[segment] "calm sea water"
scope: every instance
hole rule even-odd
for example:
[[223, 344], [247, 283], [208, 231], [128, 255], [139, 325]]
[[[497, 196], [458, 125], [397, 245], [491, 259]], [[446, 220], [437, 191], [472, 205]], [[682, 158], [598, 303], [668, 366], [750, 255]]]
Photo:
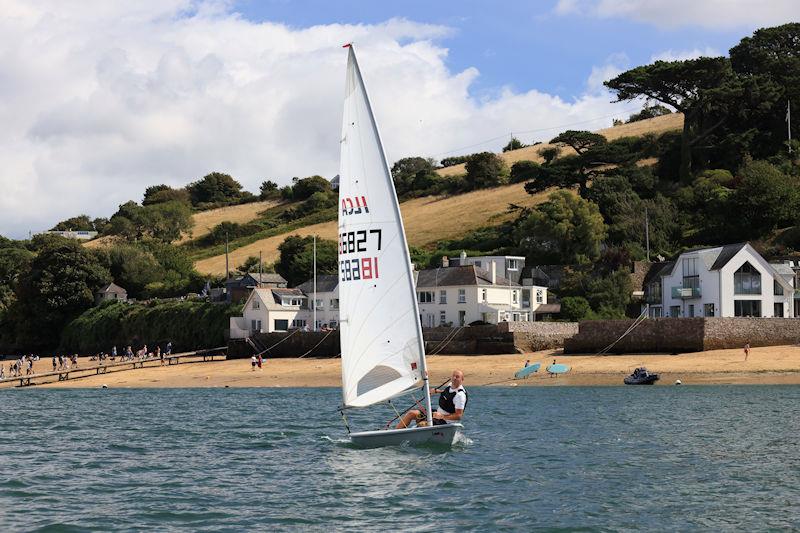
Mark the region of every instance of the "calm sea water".
[[[407, 447], [364, 450], [352, 449], [335, 408], [340, 397], [335, 389], [10, 390], [0, 392], [0, 530], [112, 531], [375, 530], [651, 530], [800, 528], [800, 449], [798, 443], [800, 387], [681, 387], [643, 388], [471, 388], [466, 438], [449, 450]], [[391, 416], [382, 411], [376, 419], [387, 420]]]

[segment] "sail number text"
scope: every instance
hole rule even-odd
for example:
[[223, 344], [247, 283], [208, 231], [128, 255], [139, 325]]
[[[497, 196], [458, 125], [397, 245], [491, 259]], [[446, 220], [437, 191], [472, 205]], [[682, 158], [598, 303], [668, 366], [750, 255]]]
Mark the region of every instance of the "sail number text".
[[362, 230], [340, 233], [339, 238], [339, 249], [341, 281], [352, 281], [373, 279], [379, 277], [378, 257], [356, 257], [342, 258], [351, 254], [380, 251], [382, 243], [382, 233], [380, 229], [374, 230]]

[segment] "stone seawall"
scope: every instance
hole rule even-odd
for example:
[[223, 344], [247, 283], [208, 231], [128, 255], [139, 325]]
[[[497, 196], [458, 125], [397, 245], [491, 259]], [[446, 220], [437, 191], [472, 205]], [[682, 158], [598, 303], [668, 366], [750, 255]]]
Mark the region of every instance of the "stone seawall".
[[525, 352], [560, 348], [564, 346], [565, 341], [578, 333], [578, 322], [505, 322], [498, 325], [498, 330], [510, 332], [513, 337], [513, 343], [516, 348]]
[[[426, 353], [432, 355], [464, 354], [473, 355], [515, 353], [563, 347], [564, 340], [578, 332], [578, 323], [534, 322], [505, 322], [497, 325], [475, 326], [461, 328], [441, 327], [423, 329]], [[325, 338], [326, 332], [285, 332], [256, 334], [251, 339], [256, 348], [243, 340], [233, 339], [229, 342], [228, 358], [249, 358], [252, 354], [268, 349], [264, 356], [282, 358], [297, 357], [310, 351], [305, 357], [336, 357], [340, 354], [339, 339], [339, 331], [334, 331]]]
[[771, 346], [796, 344], [800, 343], [800, 318], [706, 318], [703, 349], [708, 350], [720, 349], [741, 348], [748, 342], [752, 346]]
[[[762, 318], [714, 318], [666, 318], [646, 319], [627, 335], [616, 343], [608, 352], [612, 354], [633, 353], [664, 353], [697, 352], [706, 350], [740, 348], [748, 341], [752, 347], [794, 344], [800, 342], [800, 319]], [[564, 353], [597, 353], [616, 341], [633, 324], [634, 320], [598, 320], [580, 322], [578, 335], [564, 341]]]

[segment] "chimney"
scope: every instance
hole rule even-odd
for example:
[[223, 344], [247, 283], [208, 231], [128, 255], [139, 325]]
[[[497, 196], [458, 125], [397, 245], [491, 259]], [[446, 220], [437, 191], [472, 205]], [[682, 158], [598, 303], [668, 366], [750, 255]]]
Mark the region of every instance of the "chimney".
[[442, 259], [442, 267], [446, 268], [449, 267], [449, 260], [447, 256], [443, 256]]
[[491, 276], [491, 281], [492, 285], [496, 285], [496, 263], [495, 261], [491, 261], [491, 270], [490, 268]]

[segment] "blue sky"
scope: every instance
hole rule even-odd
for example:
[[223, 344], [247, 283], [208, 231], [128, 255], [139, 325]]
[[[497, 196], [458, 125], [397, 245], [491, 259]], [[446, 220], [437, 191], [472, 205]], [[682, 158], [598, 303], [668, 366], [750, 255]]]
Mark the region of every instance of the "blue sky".
[[518, 92], [533, 88], [569, 99], [579, 97], [586, 89], [586, 78], [592, 67], [612, 61], [622, 67], [630, 67], [651, 62], [652, 57], [670, 50], [677, 52], [711, 49], [723, 54], [756, 26], [744, 23], [733, 28], [701, 26], [697, 24], [660, 28], [651, 23], [620, 17], [601, 18], [578, 15], [571, 16], [556, 14], [556, 1], [512, 1], [496, 2], [471, 0], [459, 1], [410, 0], [399, 2], [344, 0], [333, 1], [239, 0], [233, 7], [249, 20], [281, 22], [299, 28], [332, 23], [357, 24], [375, 24], [397, 16], [418, 22], [442, 25], [453, 29], [453, 34], [439, 40], [449, 51], [446, 64], [453, 72], [476, 66], [481, 75], [469, 89], [475, 97], [492, 96], [500, 87], [509, 86]]
[[140, 201], [144, 188], [161, 183], [180, 188], [214, 171], [227, 172], [252, 192], [267, 178], [286, 185], [295, 176], [322, 175], [331, 178], [338, 172], [345, 57], [341, 44], [353, 40], [390, 161], [416, 155], [437, 158], [485, 150], [500, 151], [512, 131], [525, 143], [548, 140], [567, 127], [595, 130], [611, 126], [612, 118], [627, 118], [642, 102], [615, 103], [602, 82], [629, 68], [660, 58], [679, 59], [724, 53], [756, 28], [800, 20], [800, 0], [554, 0], [544, 1], [408, 0], [395, 2], [358, 0], [151, 0], [123, 1], [0, 0], [0, 161], [0, 234], [18, 238], [47, 229], [70, 216], [110, 217], [126, 200]]

